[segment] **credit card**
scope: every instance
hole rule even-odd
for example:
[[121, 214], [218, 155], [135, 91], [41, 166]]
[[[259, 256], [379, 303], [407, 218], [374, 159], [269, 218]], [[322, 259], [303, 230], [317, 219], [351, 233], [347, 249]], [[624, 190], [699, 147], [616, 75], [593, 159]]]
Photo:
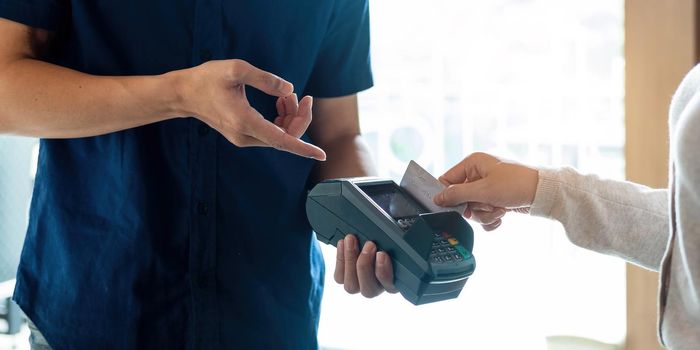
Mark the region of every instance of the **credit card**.
[[463, 215], [467, 207], [467, 203], [453, 207], [442, 207], [434, 204], [433, 199], [436, 195], [447, 187], [414, 161], [410, 161], [401, 181], [400, 186], [415, 198], [422, 205], [431, 212], [436, 212], [455, 211]]

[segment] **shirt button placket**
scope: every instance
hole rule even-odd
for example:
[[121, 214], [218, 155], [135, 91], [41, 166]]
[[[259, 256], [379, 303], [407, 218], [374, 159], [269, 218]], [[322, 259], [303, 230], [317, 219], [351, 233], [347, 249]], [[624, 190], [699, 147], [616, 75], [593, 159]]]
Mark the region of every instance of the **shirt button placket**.
[[206, 202], [202, 201], [199, 201], [196, 208], [198, 214], [204, 216], [208, 214], [208, 206]]
[[[195, 120], [192, 125], [191, 133], [194, 157], [191, 170], [194, 178], [192, 198], [196, 198], [192, 211], [194, 218], [194, 226], [190, 241], [190, 263], [191, 283], [195, 310], [193, 315], [194, 349], [206, 349], [217, 348], [218, 338], [218, 315], [216, 289], [216, 229], [217, 157], [217, 139], [208, 125]], [[192, 65], [198, 65], [222, 56], [220, 49], [222, 45], [222, 5], [220, 0], [195, 0], [196, 9], [194, 22], [193, 43], [191, 54]]]

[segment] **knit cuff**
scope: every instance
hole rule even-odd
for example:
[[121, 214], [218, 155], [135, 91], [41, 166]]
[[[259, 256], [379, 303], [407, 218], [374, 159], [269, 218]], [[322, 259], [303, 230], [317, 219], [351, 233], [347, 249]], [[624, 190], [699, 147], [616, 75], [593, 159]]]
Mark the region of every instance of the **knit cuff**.
[[538, 171], [538, 184], [534, 200], [530, 208], [530, 215], [534, 216], [550, 218], [552, 210], [559, 197], [559, 193], [561, 182], [558, 178], [559, 169], [549, 168], [540, 168]]

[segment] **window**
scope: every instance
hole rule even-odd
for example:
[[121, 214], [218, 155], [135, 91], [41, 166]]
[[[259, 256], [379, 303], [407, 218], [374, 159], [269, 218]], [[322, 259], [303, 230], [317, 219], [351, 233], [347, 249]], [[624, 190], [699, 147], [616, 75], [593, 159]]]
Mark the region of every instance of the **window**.
[[35, 167], [33, 160], [38, 150], [38, 143], [35, 139], [15, 137], [0, 136], [0, 282], [14, 279], [27, 227], [29, 204], [32, 192]]
[[0, 320], [0, 349], [28, 349], [29, 345], [27, 341], [28, 331], [27, 327], [22, 327], [19, 334], [7, 336], [3, 333], [14, 333], [18, 324], [13, 323], [12, 328], [7, 318], [16, 320], [21, 315], [18, 307], [5, 302], [12, 294], [16, 272], [28, 222], [28, 213], [36, 166], [36, 158], [38, 154], [38, 143], [36, 139], [0, 136], [0, 315], [4, 316]]
[[[382, 176], [399, 179], [412, 158], [437, 176], [474, 150], [485, 151], [535, 165], [570, 165], [582, 170], [621, 180], [624, 176], [624, 115], [623, 1], [496, 0], [492, 1], [439, 0], [428, 3], [412, 0], [371, 0], [373, 58], [376, 86], [360, 96], [362, 126]], [[322, 311], [319, 341], [323, 347], [349, 349], [428, 349], [468, 347], [478, 349], [545, 349], [547, 336], [566, 335], [585, 337], [608, 343], [621, 343], [625, 335], [625, 273], [624, 262], [575, 247], [567, 239], [560, 225], [546, 220], [509, 214], [498, 231], [486, 233], [477, 225], [474, 252], [478, 266], [457, 300], [415, 307], [398, 296], [384, 295], [372, 300], [346, 294], [332, 279], [335, 257], [334, 247], [324, 246], [327, 268], [325, 296]]]

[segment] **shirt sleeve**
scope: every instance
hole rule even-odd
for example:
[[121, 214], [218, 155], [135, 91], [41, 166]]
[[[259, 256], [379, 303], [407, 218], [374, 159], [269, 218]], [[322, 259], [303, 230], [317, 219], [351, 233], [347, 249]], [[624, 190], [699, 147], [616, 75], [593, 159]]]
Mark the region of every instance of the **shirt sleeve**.
[[69, 5], [63, 0], [0, 0], [0, 17], [32, 27], [40, 28], [52, 31], [56, 31], [59, 27], [65, 16]]
[[531, 215], [549, 218], [561, 222], [569, 239], [578, 246], [605, 254], [616, 256], [649, 269], [658, 271], [669, 240], [668, 189], [655, 190], [635, 183], [602, 179], [595, 175], [584, 175], [571, 168], [560, 169], [540, 169], [538, 186], [534, 201], [530, 209]]
[[336, 0], [335, 8], [331, 18], [328, 30], [324, 38], [311, 75], [306, 87], [305, 93], [316, 97], [327, 98], [350, 95], [367, 89], [373, 86], [370, 57], [369, 9], [367, 0]]

